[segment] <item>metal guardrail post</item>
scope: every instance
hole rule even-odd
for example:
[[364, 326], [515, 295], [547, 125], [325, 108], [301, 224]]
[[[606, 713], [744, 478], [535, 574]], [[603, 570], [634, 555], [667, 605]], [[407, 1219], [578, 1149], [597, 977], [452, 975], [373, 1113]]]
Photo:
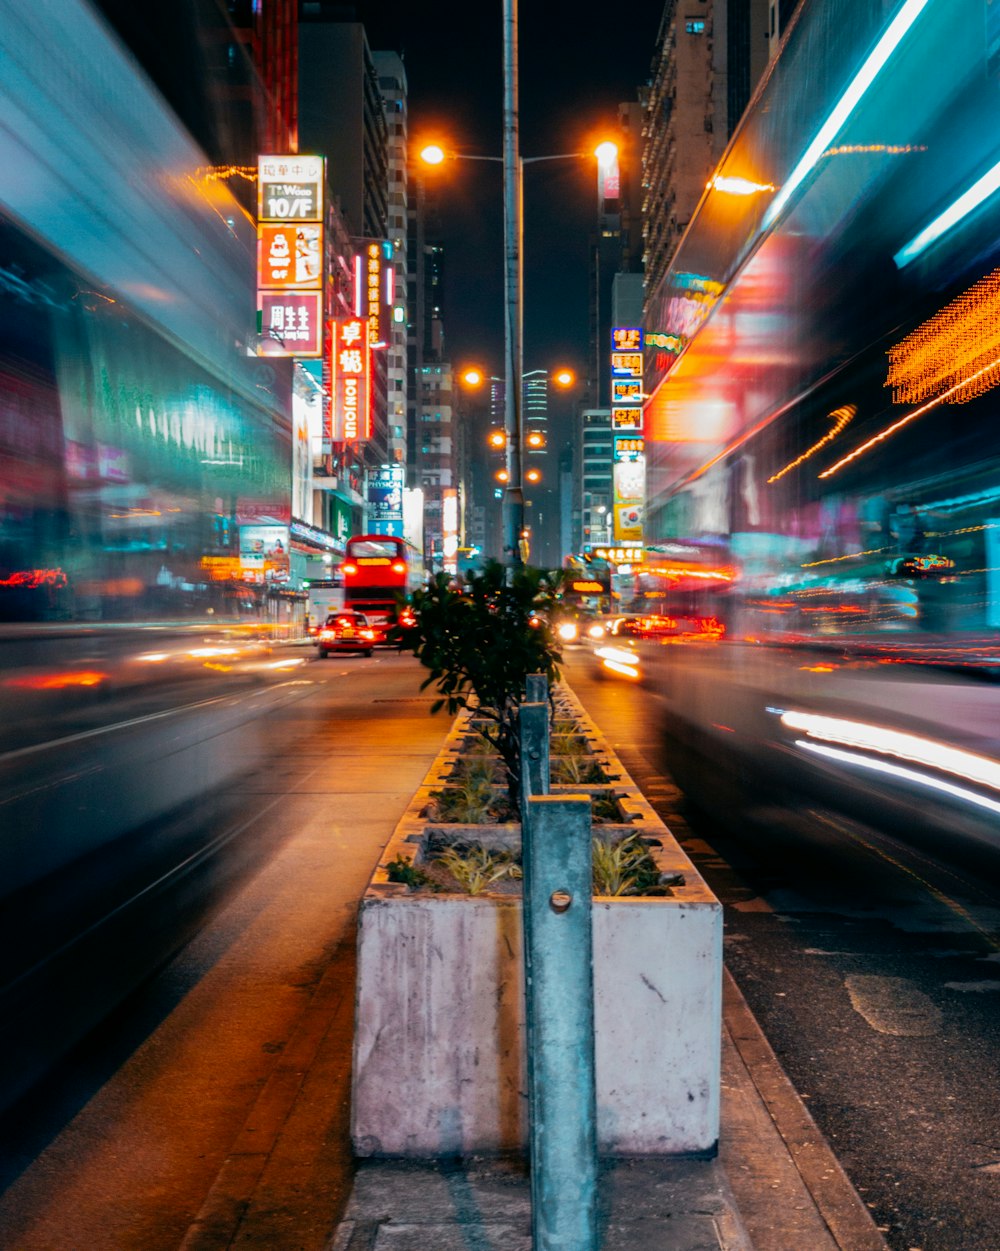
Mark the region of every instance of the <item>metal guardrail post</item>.
[[524, 953], [533, 1249], [537, 1251], [596, 1251], [596, 1185], [597, 1175], [592, 948], [591, 802], [588, 796], [550, 796], [548, 683], [544, 675], [529, 675], [519, 718], [520, 735]]
[[532, 1218], [533, 1251], [596, 1251], [596, 1202], [597, 1174], [592, 939], [591, 802], [589, 796], [546, 795], [525, 800], [532, 834], [524, 851], [526, 944], [530, 949], [527, 997]]

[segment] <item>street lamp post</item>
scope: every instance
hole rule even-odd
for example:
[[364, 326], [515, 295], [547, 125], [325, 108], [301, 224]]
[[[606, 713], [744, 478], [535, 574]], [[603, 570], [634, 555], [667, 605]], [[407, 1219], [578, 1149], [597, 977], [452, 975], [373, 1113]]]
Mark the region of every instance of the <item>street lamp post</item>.
[[517, 0], [503, 0], [503, 137], [505, 300], [505, 423], [507, 438], [507, 467], [509, 476], [503, 500], [503, 531], [504, 553], [514, 568], [524, 563], [524, 496], [522, 474], [523, 399], [521, 392], [523, 369], [523, 163], [519, 153], [518, 99], [518, 23]]
[[[522, 382], [523, 374], [523, 174], [525, 165], [586, 157], [592, 153], [572, 152], [521, 158], [518, 149], [517, 0], [504, 0], [504, 153], [502, 157], [447, 151], [436, 144], [425, 146], [419, 154], [427, 164], [438, 165], [449, 159], [502, 163], [504, 184], [504, 273], [505, 387], [506, 485], [502, 504], [503, 554], [513, 567], [524, 565], [526, 549], [524, 478], [523, 474], [524, 430]], [[593, 154], [605, 160], [607, 149], [616, 146], [605, 141]], [[560, 386], [569, 385], [573, 377], [568, 374], [569, 382], [556, 378]]]

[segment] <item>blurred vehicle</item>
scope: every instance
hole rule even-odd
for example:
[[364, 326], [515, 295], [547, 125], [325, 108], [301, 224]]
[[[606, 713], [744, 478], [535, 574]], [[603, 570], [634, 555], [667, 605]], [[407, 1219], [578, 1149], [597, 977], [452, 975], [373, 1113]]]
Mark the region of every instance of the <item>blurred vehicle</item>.
[[421, 554], [404, 539], [387, 535], [354, 535], [347, 540], [342, 567], [344, 606], [365, 614], [369, 628], [374, 630], [376, 643], [383, 644], [396, 642], [389, 633], [396, 624], [406, 626], [400, 615], [406, 613], [408, 601], [413, 591], [423, 583], [426, 577]]
[[364, 614], [347, 610], [330, 615], [320, 630], [317, 639], [318, 656], [322, 659], [334, 651], [359, 652], [371, 657], [376, 641], [376, 632]]

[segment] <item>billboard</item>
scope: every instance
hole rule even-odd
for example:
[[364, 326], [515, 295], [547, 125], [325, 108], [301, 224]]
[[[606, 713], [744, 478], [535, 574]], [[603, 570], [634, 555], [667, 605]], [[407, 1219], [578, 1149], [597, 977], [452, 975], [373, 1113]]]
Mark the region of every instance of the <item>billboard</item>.
[[363, 317], [330, 319], [327, 323], [327, 336], [325, 361], [329, 412], [327, 425], [332, 443], [355, 444], [371, 438], [371, 360], [368, 319]]
[[403, 536], [403, 492], [405, 481], [405, 471], [402, 463], [397, 462], [389, 465], [383, 465], [369, 474], [368, 486], [369, 522], [377, 525], [376, 532]]

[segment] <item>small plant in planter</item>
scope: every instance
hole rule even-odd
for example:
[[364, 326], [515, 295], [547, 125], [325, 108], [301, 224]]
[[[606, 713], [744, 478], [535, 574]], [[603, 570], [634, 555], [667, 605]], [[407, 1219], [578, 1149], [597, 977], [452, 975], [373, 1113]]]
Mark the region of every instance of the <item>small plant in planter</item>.
[[475, 708], [474, 728], [502, 757], [510, 804], [516, 812], [520, 793], [520, 770], [517, 722], [529, 674], [544, 673], [551, 688], [558, 679], [561, 653], [546, 618], [556, 601], [559, 577], [536, 569], [520, 568], [509, 571], [497, 561], [488, 561], [480, 573], [471, 573], [463, 586], [457, 586], [443, 572], [413, 594], [413, 627], [396, 635], [401, 648], [410, 649], [430, 672], [420, 689], [435, 684], [442, 698], [432, 705], [432, 713], [445, 706], [452, 715], [465, 708]]
[[672, 893], [668, 884], [662, 883], [660, 872], [641, 837], [636, 833], [614, 843], [595, 836], [592, 843], [593, 887], [594, 895], [616, 897]]
[[404, 884], [412, 890], [418, 890], [424, 888], [435, 889], [430, 876], [423, 870], [413, 864], [403, 856], [398, 856], [385, 864], [387, 876], [390, 882]]
[[491, 850], [480, 846], [464, 847], [453, 845], [443, 851], [435, 862], [447, 871], [465, 892], [473, 896], [479, 895], [489, 887], [505, 879], [520, 879], [522, 875], [521, 867], [510, 853]]

